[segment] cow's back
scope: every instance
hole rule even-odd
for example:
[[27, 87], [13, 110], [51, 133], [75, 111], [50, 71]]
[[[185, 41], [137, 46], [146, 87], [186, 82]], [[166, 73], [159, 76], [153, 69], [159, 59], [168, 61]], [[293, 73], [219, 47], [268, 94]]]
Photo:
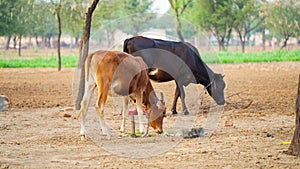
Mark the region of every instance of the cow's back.
[[[144, 49], [150, 49], [152, 48], [157, 49], [161, 49], [172, 53], [182, 60], [189, 67], [191, 71], [195, 73], [203, 71], [201, 67], [205, 67], [204, 63], [200, 57], [200, 55], [197, 50], [194, 46], [186, 42], [178, 42], [168, 41], [157, 39], [152, 39], [140, 36], [136, 36], [138, 37], [133, 37], [124, 41], [124, 52], [126, 52], [132, 54], [136, 53]], [[147, 61], [152, 59], [149, 59], [157, 56], [150, 56], [147, 52], [147, 55], [142, 55], [143, 59]], [[170, 58], [170, 62], [172, 62], [172, 58]], [[151, 66], [153, 65], [149, 65], [147, 66]], [[144, 52], [139, 52], [142, 53]]]
[[138, 57], [134, 57], [126, 53], [117, 51], [98, 51], [93, 54], [91, 59], [91, 63], [92, 69], [91, 70], [95, 72], [95, 76], [97, 80], [98, 87], [103, 85], [111, 87], [113, 92], [119, 95], [127, 95], [139, 90], [141, 91], [144, 90], [146, 85], [149, 80], [147, 73], [147, 66], [144, 62], [142, 58]]

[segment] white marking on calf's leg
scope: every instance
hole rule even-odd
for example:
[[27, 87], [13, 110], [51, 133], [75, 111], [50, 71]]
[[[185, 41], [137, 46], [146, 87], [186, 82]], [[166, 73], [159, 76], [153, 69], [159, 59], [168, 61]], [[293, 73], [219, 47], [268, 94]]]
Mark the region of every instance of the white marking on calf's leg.
[[80, 108], [79, 112], [77, 116], [77, 120], [80, 116], [81, 118], [81, 122], [80, 120], [81, 127], [80, 132], [81, 140], [84, 140], [88, 137], [86, 137], [85, 120], [88, 111], [88, 107], [90, 102], [91, 96], [94, 91], [94, 90], [96, 87], [94, 83], [92, 83], [86, 82], [85, 91], [81, 104], [81, 110]]
[[122, 135], [125, 136], [125, 116], [128, 112], [128, 106], [129, 100], [128, 96], [124, 96], [123, 98], [123, 102], [122, 115], [122, 123], [120, 128], [120, 132], [124, 134]]
[[144, 133], [145, 131], [144, 124], [143, 126], [142, 119], [143, 114], [142, 105], [142, 97], [143, 93], [141, 91], [141, 93], [137, 95], [136, 100], [137, 111], [138, 113], [139, 127], [140, 133]]

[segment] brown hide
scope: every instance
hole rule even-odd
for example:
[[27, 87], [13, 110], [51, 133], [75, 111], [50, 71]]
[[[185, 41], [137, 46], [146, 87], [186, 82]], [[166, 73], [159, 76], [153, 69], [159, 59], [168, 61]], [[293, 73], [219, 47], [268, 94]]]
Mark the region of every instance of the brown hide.
[[[103, 120], [103, 107], [107, 99], [108, 94], [110, 90], [114, 93], [121, 96], [130, 96], [130, 97], [141, 101], [146, 109], [150, 114], [149, 123], [154, 129], [156, 132], [161, 133], [163, 130], [162, 125], [165, 112], [166, 108], [165, 107], [164, 102], [158, 99], [154, 92], [148, 76], [148, 68], [141, 57], [134, 57], [126, 53], [117, 51], [104, 51], [100, 50], [91, 54], [87, 57], [86, 64], [86, 92], [92, 91], [97, 85], [98, 91], [98, 97], [96, 105], [99, 114], [100, 120]], [[84, 114], [85, 109], [87, 112], [87, 104], [89, 101], [90, 92], [89, 94], [85, 94], [85, 95], [82, 101], [82, 105], [79, 114]]]

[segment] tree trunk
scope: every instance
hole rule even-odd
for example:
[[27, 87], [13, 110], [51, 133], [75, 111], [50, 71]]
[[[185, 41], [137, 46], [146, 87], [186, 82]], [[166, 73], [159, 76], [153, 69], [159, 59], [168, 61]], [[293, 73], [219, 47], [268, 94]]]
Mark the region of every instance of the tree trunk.
[[61, 24], [60, 11], [60, 7], [56, 12], [58, 23], [58, 37], [57, 44], [58, 60], [58, 71], [61, 71], [61, 56], [60, 45], [61, 43], [60, 42], [62, 30], [61, 32]]
[[[226, 45], [227, 49], [228, 49], [230, 38], [232, 30], [232, 29], [231, 27], [228, 31], [227, 38], [224, 34], [224, 37], [226, 37]], [[225, 42], [225, 39], [222, 40]], [[222, 49], [225, 50], [225, 48]]]
[[287, 44], [287, 42], [290, 36], [289, 35], [287, 36], [286, 37], [284, 41], [282, 47], [281, 45], [281, 49], [285, 48]]
[[224, 45], [225, 41], [224, 43], [224, 37], [217, 36], [218, 43], [219, 47], [219, 51], [224, 51], [225, 49], [225, 43]]
[[11, 40], [11, 36], [9, 34], [6, 45], [6, 50], [10, 49], [9, 48], [10, 40]]
[[263, 26], [262, 31], [262, 47], [264, 52], [266, 50], [265, 45], [266, 38], [265, 37], [265, 29]]
[[40, 45], [39, 41], [38, 40], [38, 36], [35, 36], [36, 46], [39, 47]]
[[176, 11], [176, 15], [177, 25], [177, 33], [180, 41], [183, 42], [184, 42], [184, 40], [181, 30], [181, 23], [178, 13], [178, 11]]
[[208, 31], [206, 33], [206, 47], [208, 48], [210, 45], [210, 37], [211, 33], [212, 32]]
[[245, 36], [242, 36], [242, 34], [239, 30], [238, 33], [241, 45], [242, 49], [242, 53], [245, 53]]
[[91, 24], [92, 19], [92, 15], [99, 1], [100, 0], [94, 0], [92, 4], [88, 9], [88, 13], [87, 11], [86, 16], [85, 26], [83, 30], [82, 38], [80, 44], [79, 56], [78, 65], [77, 65], [80, 70], [81, 68], [81, 72], [80, 81], [78, 93], [75, 105], [75, 109], [78, 110], [80, 109], [81, 105], [81, 101], [84, 94], [85, 82], [85, 61], [88, 54], [89, 41]]
[[224, 51], [225, 50], [224, 41], [218, 41], [219, 45], [219, 51]]
[[75, 45], [74, 43], [75, 47], [77, 47], [79, 43], [78, 44], [78, 39], [79, 39], [76, 35], [75, 40]]
[[291, 143], [288, 149], [287, 154], [296, 156], [300, 156], [300, 76], [299, 74], [298, 88], [298, 92], [296, 102], [296, 126], [293, 138]]
[[18, 56], [21, 56], [21, 43], [22, 35], [20, 35], [19, 38], [19, 45], [18, 52]]
[[13, 39], [14, 44], [13, 45], [13, 49], [16, 49], [17, 41], [17, 37], [15, 35]]

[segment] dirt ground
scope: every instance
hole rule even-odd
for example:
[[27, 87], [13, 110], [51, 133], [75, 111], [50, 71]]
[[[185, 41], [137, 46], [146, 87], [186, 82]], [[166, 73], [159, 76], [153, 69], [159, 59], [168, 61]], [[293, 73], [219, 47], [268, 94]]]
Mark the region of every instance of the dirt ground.
[[[0, 69], [0, 95], [7, 95], [13, 104], [11, 109], [0, 113], [0, 168], [227, 168], [300, 168], [300, 158], [284, 154], [289, 145], [283, 145], [279, 143], [291, 141], [293, 135], [295, 122], [295, 103], [300, 66], [300, 62], [284, 62], [280, 63], [258, 63], [211, 65], [213, 67], [221, 67], [225, 75], [227, 101], [234, 103], [242, 102], [234, 108], [232, 104], [226, 104], [220, 119], [215, 119], [218, 126], [209, 138], [204, 141], [198, 138], [190, 139], [180, 139], [176, 136], [166, 136], [153, 134], [148, 138], [141, 138], [119, 137], [117, 132], [112, 132], [112, 139], [108, 139], [102, 135], [99, 140], [92, 130], [87, 141], [81, 141], [79, 136], [80, 124], [74, 117], [75, 113], [71, 111], [66, 112], [73, 117], [63, 117], [61, 110], [73, 106], [72, 85], [74, 74], [74, 69], [63, 69], [60, 73], [55, 69]], [[173, 124], [186, 117], [181, 113], [176, 116], [170, 116], [170, 107], [175, 86], [173, 82], [154, 84], [155, 88], [165, 93], [168, 110], [164, 126], [165, 131], [171, 130]], [[188, 96], [199, 96], [203, 86], [197, 85], [199, 92], [194, 90], [187, 90], [187, 102], [192, 118], [196, 119], [194, 123], [204, 125], [202, 121], [214, 111], [206, 111], [202, 116], [199, 98], [195, 97], [188, 98]], [[120, 108], [117, 99], [110, 99], [106, 109], [105, 118], [110, 126], [117, 131], [121, 121], [118, 111]], [[205, 95], [205, 105], [212, 105], [211, 98]], [[121, 146], [131, 144], [136, 147], [125, 147]], [[232, 125], [225, 126], [225, 122], [232, 122]], [[250, 101], [254, 102], [248, 107], [244, 108]], [[94, 109], [90, 107], [91, 114], [95, 114]], [[87, 129], [94, 129], [94, 125], [90, 125]], [[95, 118], [91, 116], [90, 121], [94, 122]], [[126, 130], [131, 129], [126, 123]], [[143, 151], [138, 150], [139, 145]], [[148, 155], [142, 154], [146, 152], [150, 153]], [[125, 153], [133, 155], [128, 157]]]

